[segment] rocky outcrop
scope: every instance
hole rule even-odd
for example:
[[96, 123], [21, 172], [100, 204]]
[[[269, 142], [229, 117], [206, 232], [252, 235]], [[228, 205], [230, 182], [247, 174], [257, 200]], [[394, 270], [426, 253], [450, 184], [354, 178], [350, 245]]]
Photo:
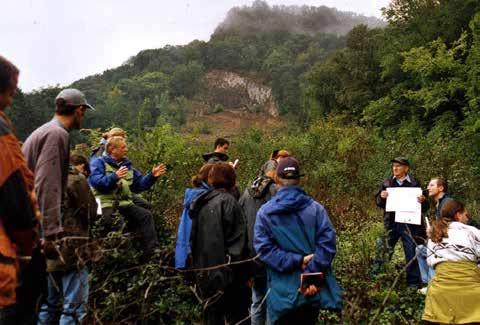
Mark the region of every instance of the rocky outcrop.
[[271, 89], [250, 77], [243, 76], [236, 73], [219, 70], [214, 70], [207, 73], [204, 78], [204, 82], [203, 99], [212, 107], [219, 104], [228, 109], [237, 109], [244, 108], [254, 112], [264, 112], [274, 117], [278, 117], [278, 108]]

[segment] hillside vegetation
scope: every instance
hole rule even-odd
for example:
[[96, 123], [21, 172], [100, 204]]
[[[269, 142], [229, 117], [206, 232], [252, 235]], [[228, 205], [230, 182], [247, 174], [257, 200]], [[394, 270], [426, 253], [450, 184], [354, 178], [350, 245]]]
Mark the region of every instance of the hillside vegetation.
[[[272, 7], [258, 0], [251, 7], [233, 8], [208, 42], [194, 41], [184, 46], [173, 46], [143, 51], [118, 68], [77, 81], [72, 85], [84, 91], [98, 109], [87, 116], [86, 127], [103, 129], [117, 124], [129, 131], [130, 157], [140, 169], [147, 170], [153, 163], [161, 161], [173, 166], [168, 176], [146, 195], [153, 203], [164, 248], [163, 265], [139, 265], [139, 253], [134, 241], [123, 240], [118, 232], [113, 232], [102, 251], [103, 255], [93, 264], [92, 313], [96, 319], [108, 322], [133, 322], [138, 319], [156, 323], [191, 323], [198, 319], [199, 305], [179, 275], [170, 269], [172, 245], [184, 189], [201, 164], [201, 152], [211, 150], [211, 138], [219, 134], [216, 122], [240, 114], [238, 108], [232, 110], [206, 100], [205, 75], [215, 69], [251, 77], [271, 90], [281, 117], [266, 117], [264, 108], [246, 113], [244, 121], [256, 119], [260, 121], [257, 128], [238, 122], [236, 131], [228, 134], [232, 143], [230, 157], [240, 159], [238, 174], [240, 188], [246, 187], [273, 148], [286, 148], [299, 158], [306, 176], [303, 183], [308, 192], [326, 206], [338, 232], [338, 252], [335, 262], [335, 272], [345, 290], [345, 308], [341, 314], [321, 313], [321, 320], [328, 323], [420, 324], [424, 298], [409, 290], [402, 281], [394, 283], [395, 277], [402, 277], [403, 258], [401, 252], [376, 279], [371, 278], [371, 265], [376, 237], [382, 232], [381, 211], [374, 207], [373, 195], [380, 182], [389, 172], [389, 160], [398, 154], [411, 158], [413, 174], [425, 184], [431, 177], [441, 174], [448, 178], [451, 194], [466, 203], [475, 220], [480, 212], [478, 205], [480, 172], [480, 3], [475, 0], [393, 0], [383, 13], [388, 25], [384, 27], [357, 25], [343, 35], [341, 29], [329, 30], [323, 28], [330, 13], [326, 8]], [[51, 116], [53, 100], [59, 89], [47, 88], [29, 94], [19, 93], [10, 113], [22, 139]], [[76, 134], [76, 140], [97, 143], [99, 132]], [[278, 23], [278, 27], [269, 29], [248, 22], [259, 20]], [[353, 24], [361, 18], [345, 14], [339, 16]], [[198, 107], [211, 107], [203, 117], [198, 116]], [[253, 30], [243, 29], [244, 18]], [[317, 25], [307, 24], [308, 19], [319, 20]], [[104, 227], [100, 224], [96, 226], [99, 235]], [[270, 119], [267, 128], [262, 119]]]

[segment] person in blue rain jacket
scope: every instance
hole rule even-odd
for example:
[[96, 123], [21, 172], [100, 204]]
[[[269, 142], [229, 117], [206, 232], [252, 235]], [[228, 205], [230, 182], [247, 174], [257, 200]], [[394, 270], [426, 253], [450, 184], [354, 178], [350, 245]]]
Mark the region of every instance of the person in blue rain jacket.
[[[267, 266], [268, 287], [267, 300], [267, 318], [269, 324], [316, 324], [320, 308], [337, 310], [342, 308], [341, 291], [331, 271], [332, 262], [336, 252], [336, 234], [324, 207], [306, 194], [298, 184], [301, 176], [298, 161], [291, 156], [280, 161], [277, 170], [278, 193], [258, 211], [254, 232], [254, 247], [260, 258]], [[301, 274], [323, 272], [325, 276], [325, 283], [320, 287], [310, 286], [301, 291]]]
[[189, 254], [191, 253], [190, 241], [190, 237], [192, 225], [192, 221], [189, 212], [190, 206], [194, 199], [204, 192], [208, 191], [210, 187], [207, 182], [208, 174], [213, 164], [207, 164], [202, 167], [197, 175], [193, 177], [192, 182], [193, 188], [187, 188], [184, 197], [183, 209], [177, 234], [177, 238], [175, 252], [175, 268], [182, 269], [188, 267], [187, 263]]

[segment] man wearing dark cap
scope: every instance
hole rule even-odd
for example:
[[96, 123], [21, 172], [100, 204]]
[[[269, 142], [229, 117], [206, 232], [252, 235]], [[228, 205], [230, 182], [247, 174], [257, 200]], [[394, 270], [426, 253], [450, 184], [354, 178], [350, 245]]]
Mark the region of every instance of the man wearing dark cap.
[[[384, 259], [380, 257], [386, 249], [390, 260], [395, 246], [400, 238], [402, 241], [407, 264], [415, 257], [415, 249], [417, 244], [423, 244], [425, 240], [426, 236], [425, 226], [422, 219], [422, 225], [418, 225], [395, 222], [395, 212], [389, 212], [385, 211], [388, 194], [387, 188], [396, 187], [417, 187], [421, 188], [421, 184], [409, 173], [410, 163], [408, 159], [404, 157], [398, 157], [391, 160], [392, 168], [392, 176], [384, 180], [375, 196], [377, 206], [384, 209], [384, 229], [386, 233], [386, 245], [384, 244], [385, 240], [383, 236], [377, 240], [377, 256], [375, 260], [375, 268], [377, 271], [384, 262]], [[414, 260], [407, 268], [407, 282], [409, 286], [419, 288], [422, 284], [418, 263]], [[417, 198], [422, 205], [422, 211], [426, 211], [428, 207], [425, 196], [421, 195]]]
[[[341, 290], [338, 286], [331, 272], [331, 265], [336, 252], [336, 235], [325, 208], [305, 193], [299, 185], [300, 170], [298, 161], [292, 157], [288, 157], [281, 160], [277, 167], [277, 172], [279, 189], [277, 194], [268, 202], [261, 207], [258, 213], [254, 229], [254, 247], [261, 260], [266, 264], [268, 279], [267, 310], [268, 323], [283, 324], [316, 324], [320, 308], [341, 309]], [[323, 272], [326, 279], [324, 286], [329, 287], [322, 289], [320, 285], [309, 284], [302, 286], [301, 279], [301, 274]]]
[[[28, 166], [35, 174], [35, 188], [38, 199], [40, 210], [43, 215], [42, 226], [44, 245], [44, 250], [55, 252], [53, 246], [63, 236], [62, 219], [64, 193], [66, 189], [69, 166], [69, 131], [80, 128], [86, 109], [94, 109], [86, 100], [84, 94], [76, 89], [64, 89], [57, 96], [55, 100], [55, 114], [53, 119], [36, 129], [26, 140], [21, 148], [27, 160]], [[63, 311], [60, 322], [81, 321], [86, 315], [85, 305], [88, 297], [88, 276], [86, 268], [75, 270], [63, 274], [61, 283], [53, 283], [53, 276], [48, 277], [49, 300], [54, 294], [58, 298], [62, 295], [56, 290], [63, 287]], [[42, 310], [38, 318], [45, 323], [49, 323], [50, 317], [55, 317], [50, 309], [55, 310], [56, 306], [49, 306], [49, 310]], [[58, 257], [47, 254], [55, 261]]]

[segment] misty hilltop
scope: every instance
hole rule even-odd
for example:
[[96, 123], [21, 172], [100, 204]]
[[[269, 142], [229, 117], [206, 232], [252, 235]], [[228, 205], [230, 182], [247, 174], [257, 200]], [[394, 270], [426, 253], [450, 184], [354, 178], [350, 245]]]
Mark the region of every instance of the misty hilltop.
[[[231, 9], [224, 21], [220, 23], [208, 41], [195, 40], [185, 45], [167, 45], [161, 48], [143, 50], [120, 66], [73, 82], [70, 87], [81, 89], [97, 109], [85, 118], [84, 127], [105, 129], [114, 125], [123, 127], [133, 133], [154, 127], [158, 121], [166, 122], [179, 129], [188, 124], [189, 118], [218, 113], [232, 109], [247, 120], [250, 113], [262, 113], [268, 118], [290, 114], [298, 121], [310, 120], [310, 109], [303, 109], [310, 101], [310, 95], [316, 102], [317, 91], [315, 87], [317, 68], [323, 71], [321, 65], [337, 53], [340, 60], [350, 62], [350, 54], [344, 47], [355, 46], [359, 42], [366, 42], [384, 32], [382, 28], [374, 28], [385, 25], [380, 19], [369, 18], [324, 7], [294, 6], [270, 6], [266, 1], [256, 1], [250, 6]], [[51, 115], [51, 105], [60, 88], [51, 87], [27, 94], [19, 93], [12, 115], [17, 127], [20, 138], [24, 138]], [[358, 100], [350, 96], [342, 97], [340, 93], [338, 97], [346, 101], [354, 100], [359, 105], [364, 103], [370, 95]], [[371, 58], [374, 42], [365, 48], [366, 60]], [[340, 83], [334, 75], [327, 77], [330, 86]], [[214, 132], [201, 125], [202, 132], [210, 134]], [[30, 116], [28, 120], [21, 118], [26, 115]], [[355, 60], [361, 56], [354, 54]]]
[[232, 35], [249, 37], [259, 33], [286, 32], [296, 34], [302, 34], [329, 33], [343, 35], [347, 33], [356, 25], [363, 24], [371, 28], [383, 27], [387, 24], [378, 18], [362, 16], [352, 12], [343, 12], [336, 9], [323, 6], [316, 7], [312, 6], [302, 6], [292, 5], [288, 6], [280, 5], [271, 6], [265, 1], [261, 0], [257, 0], [250, 6], [234, 7], [229, 11], [225, 20], [218, 25], [211, 38], [222, 37], [228, 35]]

